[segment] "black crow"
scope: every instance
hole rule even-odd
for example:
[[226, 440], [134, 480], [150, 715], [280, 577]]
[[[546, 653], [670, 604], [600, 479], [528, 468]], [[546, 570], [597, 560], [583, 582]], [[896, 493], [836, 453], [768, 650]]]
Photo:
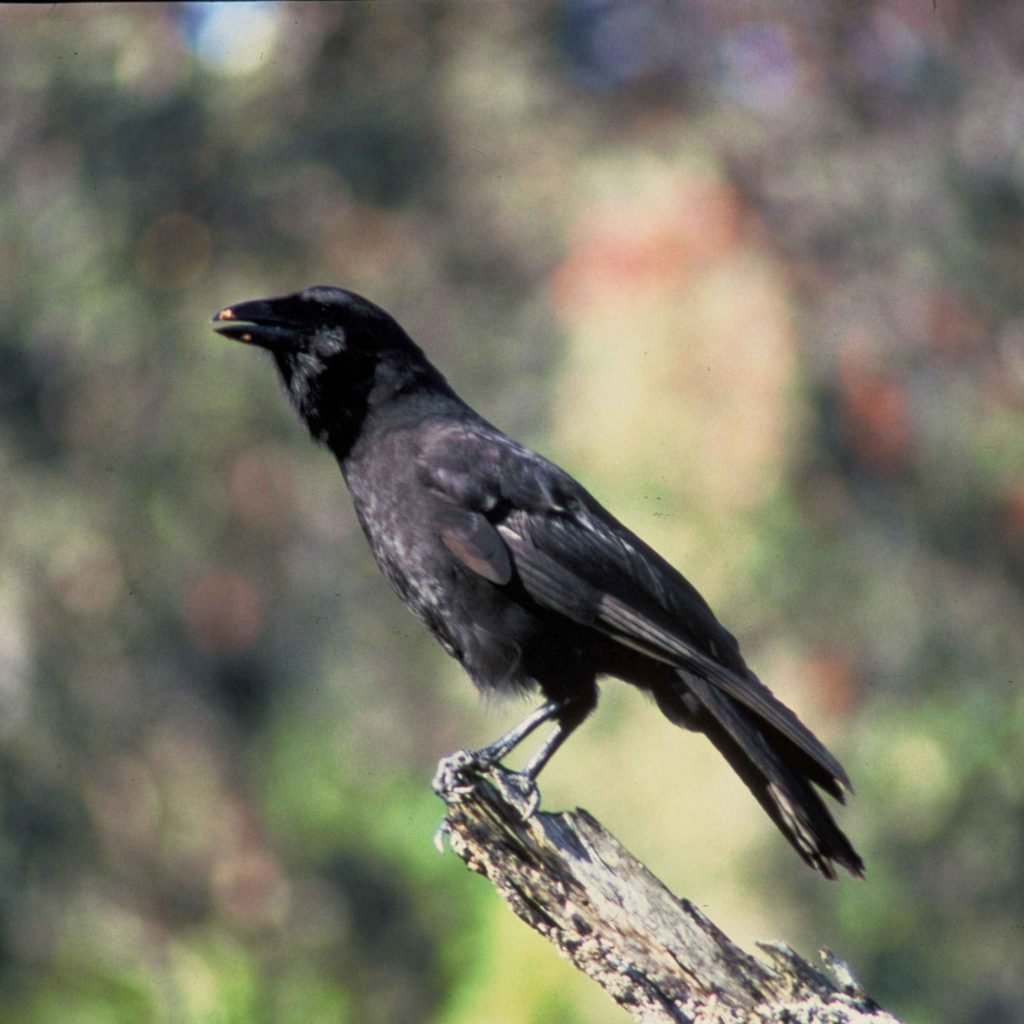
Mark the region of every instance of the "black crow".
[[556, 726], [524, 770], [531, 783], [559, 746], [595, 707], [598, 677], [614, 676], [649, 692], [670, 721], [708, 736], [806, 863], [834, 879], [836, 864], [859, 876], [863, 864], [814, 787], [841, 801], [850, 783], [838, 761], [747, 667], [736, 642], [694, 587], [657, 553], [611, 515], [571, 476], [498, 430], [465, 404], [392, 316], [364, 298], [340, 288], [320, 286], [282, 297], [244, 302], [222, 310], [214, 317], [218, 333], [269, 350], [292, 403], [315, 440], [336, 456], [375, 558], [401, 598], [482, 689], [515, 692], [538, 686], [547, 701], [508, 734], [472, 756], [481, 764], [495, 764], [546, 720]]

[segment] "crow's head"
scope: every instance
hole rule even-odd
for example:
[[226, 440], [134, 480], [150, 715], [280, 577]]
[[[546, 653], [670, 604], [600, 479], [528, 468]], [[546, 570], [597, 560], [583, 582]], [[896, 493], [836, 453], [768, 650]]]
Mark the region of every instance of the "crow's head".
[[247, 301], [223, 309], [214, 316], [215, 330], [224, 336], [265, 348], [277, 354], [303, 354], [326, 361], [346, 353], [372, 354], [393, 346], [403, 347], [408, 340], [404, 332], [386, 312], [365, 298], [340, 288], [325, 286], [314, 286], [298, 292], [280, 297]]
[[336, 287], [316, 286], [285, 296], [241, 302], [221, 310], [213, 318], [216, 332], [227, 337], [271, 351], [293, 404], [316, 439], [330, 444], [337, 451], [351, 442], [350, 432], [357, 431], [370, 407], [412, 390], [447, 389], [446, 383], [396, 321], [381, 308], [357, 294]]

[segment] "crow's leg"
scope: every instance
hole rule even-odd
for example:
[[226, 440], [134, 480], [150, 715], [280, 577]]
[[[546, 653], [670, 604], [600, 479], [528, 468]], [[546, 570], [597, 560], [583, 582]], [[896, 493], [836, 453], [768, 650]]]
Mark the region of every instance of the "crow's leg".
[[556, 713], [558, 720], [555, 728], [545, 740], [541, 747], [525, 767], [522, 774], [534, 782], [540, 772], [560, 747], [583, 721], [594, 707], [594, 701], [590, 699], [562, 701]]
[[[472, 783], [467, 783], [465, 771], [474, 769], [490, 771], [492, 781], [504, 798], [515, 807], [524, 820], [531, 817], [539, 805], [539, 794], [535, 781], [536, 774], [568, 734], [562, 723], [562, 718], [574, 702], [565, 698], [548, 700], [496, 741], [477, 751], [460, 751], [441, 761], [433, 783], [434, 790], [447, 802], [462, 788], [472, 788]], [[526, 772], [509, 771], [499, 765], [502, 759], [541, 725], [555, 717], [560, 719], [556, 734], [547, 740], [541, 750], [543, 756], [537, 765], [539, 755], [532, 760]], [[443, 839], [447, 825], [443, 823], [435, 838], [435, 845], [443, 852]]]
[[[524, 820], [532, 816], [539, 804], [540, 795], [536, 785], [536, 777], [558, 749], [594, 708], [598, 693], [591, 679], [589, 686], [577, 688], [572, 694], [550, 699], [496, 741], [475, 752], [461, 751], [442, 761], [434, 782], [435, 791], [444, 797], [466, 783], [463, 773], [468, 769], [491, 770], [492, 781], [505, 798], [517, 808]], [[500, 761], [544, 723], [557, 718], [556, 728], [547, 738], [522, 772], [510, 771], [501, 767]]]
[[[473, 754], [474, 760], [483, 767], [498, 763], [540, 726], [553, 718], [562, 716], [572, 703], [569, 699], [548, 700], [497, 740]], [[540, 766], [555, 752], [553, 748]], [[546, 749], [551, 740], [544, 743]], [[538, 767], [531, 777], [535, 777]], [[560, 721], [559, 730], [562, 728]]]

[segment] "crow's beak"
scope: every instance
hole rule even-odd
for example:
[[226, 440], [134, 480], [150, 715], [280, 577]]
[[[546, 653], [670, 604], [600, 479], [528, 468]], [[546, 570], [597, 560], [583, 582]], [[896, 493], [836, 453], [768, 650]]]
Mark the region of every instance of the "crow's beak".
[[266, 300], [254, 300], [237, 304], [221, 310], [212, 319], [215, 325], [214, 330], [226, 337], [270, 349], [280, 349], [293, 343], [297, 332], [297, 325], [276, 311], [274, 302]]

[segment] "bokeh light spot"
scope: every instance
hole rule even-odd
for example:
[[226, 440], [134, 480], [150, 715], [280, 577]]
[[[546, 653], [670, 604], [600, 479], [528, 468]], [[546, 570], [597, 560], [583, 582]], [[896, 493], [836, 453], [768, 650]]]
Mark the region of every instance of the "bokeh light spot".
[[198, 15], [193, 41], [194, 50], [201, 62], [226, 75], [247, 75], [257, 70], [273, 50], [279, 34], [280, 10], [276, 2], [222, 2], [188, 5]]

